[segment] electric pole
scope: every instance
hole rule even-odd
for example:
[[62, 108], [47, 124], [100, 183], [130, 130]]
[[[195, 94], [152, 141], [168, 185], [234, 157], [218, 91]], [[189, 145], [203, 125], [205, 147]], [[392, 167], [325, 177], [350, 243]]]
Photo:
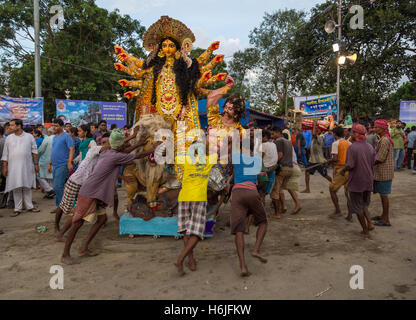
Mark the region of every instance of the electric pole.
[[41, 90], [41, 82], [40, 55], [40, 37], [39, 16], [39, 0], [34, 0], [34, 24], [35, 46], [35, 96], [36, 98], [40, 98], [42, 97]]
[[[341, 54], [341, 50], [338, 50], [337, 69], [337, 103], [338, 107], [337, 116], [337, 122], [341, 121], [340, 120], [340, 84], [341, 66], [339, 63], [339, 59]], [[338, 40], [341, 47], [342, 35], [342, 0], [338, 0]]]

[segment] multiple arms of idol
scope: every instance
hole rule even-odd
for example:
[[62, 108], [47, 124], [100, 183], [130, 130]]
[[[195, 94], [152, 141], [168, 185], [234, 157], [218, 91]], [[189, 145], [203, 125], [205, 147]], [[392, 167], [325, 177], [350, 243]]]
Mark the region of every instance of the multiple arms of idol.
[[[136, 80], [129, 80], [123, 79], [118, 81], [121, 86], [138, 89], [134, 92], [130, 91], [125, 93], [125, 96], [129, 99], [139, 96], [145, 80], [149, 75], [151, 71], [150, 69], [143, 69], [144, 62], [141, 60], [129, 54], [120, 46], [115, 46], [114, 48], [117, 55], [117, 59], [123, 63], [114, 63], [116, 70], [124, 72]], [[216, 55], [210, 62], [209, 60], [213, 52], [219, 48], [219, 42], [214, 42], [197, 60], [202, 75], [195, 87], [195, 93], [200, 97], [207, 97], [212, 91], [205, 88], [219, 81], [223, 81], [226, 77], [226, 73], [221, 73], [213, 76], [212, 71], [215, 67], [217, 65], [223, 61], [225, 55]]]

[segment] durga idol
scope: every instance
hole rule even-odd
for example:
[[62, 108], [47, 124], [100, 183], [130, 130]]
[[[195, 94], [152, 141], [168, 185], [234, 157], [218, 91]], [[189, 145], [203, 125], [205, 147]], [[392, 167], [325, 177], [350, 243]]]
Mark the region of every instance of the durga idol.
[[215, 42], [200, 56], [196, 59], [191, 59], [189, 56], [196, 38], [191, 30], [181, 22], [164, 15], [147, 30], [143, 38], [143, 47], [150, 52], [148, 58], [144, 61], [132, 56], [119, 46], [115, 46], [117, 58], [125, 64], [118, 63], [114, 64], [117, 70], [125, 72], [136, 80], [119, 80], [119, 84], [126, 87], [137, 88], [137, 90], [126, 92], [125, 96], [130, 99], [137, 98], [135, 117], [137, 123], [144, 114], [159, 114], [172, 123], [172, 130], [176, 133], [179, 120], [184, 123], [184, 133], [175, 135], [175, 151], [179, 151], [177, 147], [185, 145], [185, 152], [196, 137], [188, 134], [193, 130], [199, 133], [200, 125], [198, 111], [198, 98], [206, 97], [211, 91], [206, 88], [218, 81], [225, 80], [226, 74], [222, 73], [212, 76], [212, 69], [219, 63], [223, 61], [224, 55], [217, 55], [209, 62], [214, 50], [219, 49], [219, 42]]

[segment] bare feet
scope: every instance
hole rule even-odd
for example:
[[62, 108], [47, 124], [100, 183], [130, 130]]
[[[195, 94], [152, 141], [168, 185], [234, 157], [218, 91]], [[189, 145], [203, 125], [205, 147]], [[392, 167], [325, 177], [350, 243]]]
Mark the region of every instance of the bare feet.
[[296, 207], [292, 213], [291, 214], [291, 215], [295, 215], [299, 213], [302, 209], [302, 207]]
[[178, 262], [179, 261], [175, 261], [174, 264], [176, 266], [179, 276], [181, 276], [185, 275], [185, 273], [183, 269], [183, 264]]
[[353, 221], [352, 215], [348, 215], [345, 219], [348, 221], [352, 223]]
[[64, 257], [64, 255], [61, 259], [61, 262], [68, 265], [80, 264], [80, 260], [78, 259], [73, 258], [69, 256], [68, 257]]
[[371, 238], [370, 234], [368, 233], [361, 232], [358, 234], [362, 237], [367, 238]]
[[63, 236], [60, 232], [56, 232], [55, 235], [55, 241], [58, 242], [64, 242], [66, 241], [66, 237]]
[[189, 258], [187, 263], [186, 264], [186, 265], [190, 270], [191, 271], [193, 272], [196, 271], [196, 262], [194, 258]]
[[240, 276], [243, 277], [248, 277], [252, 274], [248, 271], [247, 267], [243, 267], [241, 268], [241, 272]]
[[81, 251], [78, 252], [78, 256], [81, 257], [93, 257], [98, 255], [98, 253], [90, 250], [88, 249], [84, 251], [79, 250]]
[[375, 228], [373, 224], [371, 223], [369, 224], [368, 225], [368, 229], [369, 231], [373, 231]]
[[281, 215], [279, 214], [277, 215], [272, 215], [269, 217], [276, 219], [281, 219]]
[[311, 193], [309, 189], [306, 189], [300, 192], [301, 193]]
[[285, 207], [281, 209], [283, 210], [280, 212], [285, 213], [287, 212], [287, 208]]
[[254, 257], [258, 259], [263, 263], [267, 263], [267, 259], [265, 258], [257, 252], [253, 252], [252, 255]]
[[332, 214], [328, 216], [331, 218], [335, 218], [343, 216], [344, 215], [340, 212], [335, 212]]

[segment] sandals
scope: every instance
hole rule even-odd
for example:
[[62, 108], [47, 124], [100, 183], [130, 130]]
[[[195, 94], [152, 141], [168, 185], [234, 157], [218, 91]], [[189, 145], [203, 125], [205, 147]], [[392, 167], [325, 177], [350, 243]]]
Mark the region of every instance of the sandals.
[[14, 211], [13, 214], [10, 214], [10, 217], [15, 217], [19, 216], [22, 212], [18, 211]]
[[376, 217], [372, 217], [371, 220], [376, 221], [380, 221], [381, 220], [381, 216], [374, 216]]
[[391, 224], [390, 223], [386, 223], [386, 222], [382, 220], [379, 220], [373, 225], [378, 226], [387, 227], [391, 227]]
[[28, 210], [26, 211], [36, 213], [40, 212], [40, 209], [34, 207], [34, 208]]

